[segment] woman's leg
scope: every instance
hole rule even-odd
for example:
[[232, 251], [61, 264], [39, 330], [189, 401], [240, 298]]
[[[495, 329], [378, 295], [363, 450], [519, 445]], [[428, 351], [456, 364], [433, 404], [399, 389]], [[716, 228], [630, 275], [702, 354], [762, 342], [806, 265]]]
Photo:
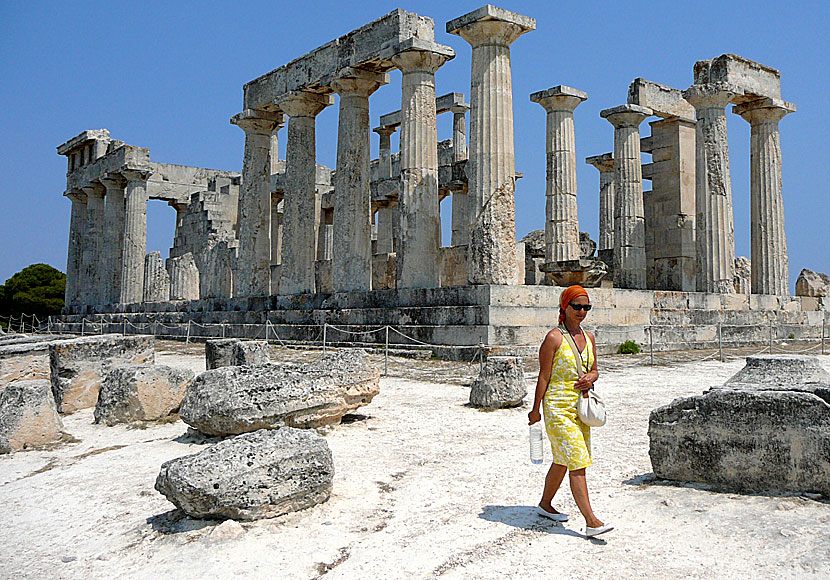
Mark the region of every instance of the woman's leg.
[[566, 466], [553, 463], [550, 468], [546, 476], [542, 499], [539, 505], [546, 510], [554, 513], [558, 513], [551, 505], [553, 498], [564, 478], [567, 468]]
[[573, 496], [585, 520], [588, 527], [599, 527], [605, 525], [593, 513], [590, 503], [585, 473], [585, 468], [575, 470], [571, 470], [569, 474], [570, 487]]

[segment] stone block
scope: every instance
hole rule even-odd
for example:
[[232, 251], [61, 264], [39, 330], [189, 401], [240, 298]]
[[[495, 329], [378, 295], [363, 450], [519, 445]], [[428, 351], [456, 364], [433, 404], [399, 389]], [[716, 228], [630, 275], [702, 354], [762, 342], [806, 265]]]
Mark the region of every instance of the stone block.
[[339, 423], [343, 415], [369, 403], [379, 391], [379, 373], [369, 362], [365, 352], [359, 350], [330, 353], [313, 363], [303, 364], [282, 363], [253, 366], [230, 366], [207, 371], [199, 376], [187, 391], [179, 413], [184, 421], [201, 432], [212, 435], [238, 434], [265, 428], [279, 428], [285, 426], [310, 428]]
[[232, 364], [236, 366], [248, 366], [261, 365], [270, 362], [268, 350], [268, 343], [265, 341], [240, 341], [233, 344], [232, 359]]
[[467, 286], [468, 262], [467, 245], [440, 247], [440, 270], [439, 274], [440, 286], [445, 287], [450, 287]]
[[807, 269], [802, 269], [795, 284], [796, 296], [815, 297], [826, 297], [830, 295], [830, 277], [826, 274], [817, 272]]
[[327, 500], [331, 493], [334, 466], [330, 449], [325, 439], [313, 431], [284, 428], [277, 430], [261, 430], [222, 441], [196, 454], [174, 459], [163, 464], [154, 487], [189, 516], [195, 518], [250, 520], [273, 517], [307, 508]]
[[830, 383], [830, 374], [821, 365], [817, 357], [805, 355], [785, 355], [756, 355], [746, 357], [746, 364], [744, 368], [725, 382], [722, 388], [739, 388], [743, 389], [752, 388], [787, 390], [796, 384], [817, 382], [824, 383]]
[[488, 358], [481, 372], [472, 384], [469, 401], [471, 406], [492, 409], [519, 406], [528, 392], [524, 383], [524, 372], [521, 358], [509, 356], [495, 356]]
[[118, 367], [109, 372], [101, 386], [94, 412], [95, 423], [104, 423], [109, 426], [137, 421], [157, 420], [167, 416], [179, 408], [187, 387], [193, 382], [194, 374], [192, 370], [158, 365], [138, 365], [132, 366]]
[[781, 98], [780, 77], [780, 72], [770, 67], [733, 54], [725, 54], [715, 58], [696, 62], [694, 66], [694, 84], [699, 85], [730, 85], [740, 91], [750, 99], [757, 97]]
[[446, 25], [446, 32], [458, 34], [459, 30], [469, 25], [480, 21], [493, 20], [513, 24], [525, 32], [535, 30], [536, 26], [536, 21], [532, 18], [495, 6], [489, 4], [450, 21]]
[[0, 453], [10, 453], [21, 450], [32, 449], [51, 443], [60, 441], [64, 435], [62, 422], [59, 417], [49, 381], [43, 380], [20, 381], [7, 385], [0, 394]]
[[331, 260], [317, 260], [315, 263], [315, 287], [318, 294], [329, 294], [333, 292], [331, 272]]
[[641, 106], [651, 109], [655, 115], [666, 118], [675, 117], [691, 120], [695, 120], [695, 111], [693, 106], [683, 98], [682, 91], [671, 87], [640, 78], [636, 78], [629, 87], [627, 103]]
[[12, 343], [0, 347], [0, 391], [9, 383], [24, 380], [50, 380], [49, 347], [49, 342], [36, 342], [34, 343]]
[[56, 401], [58, 411], [65, 414], [73, 413], [80, 409], [94, 407], [97, 401], [100, 385], [109, 372], [115, 367], [129, 365], [154, 364], [154, 338], [150, 336], [124, 336], [112, 334], [86, 337], [53, 343], [49, 347], [52, 390]]
[[530, 232], [519, 241], [525, 243], [525, 255], [536, 258], [545, 258], [545, 231], [542, 229], [538, 229]]
[[394, 289], [396, 286], [396, 259], [397, 253], [393, 253], [375, 254], [372, 257], [372, 289], [377, 290]]
[[208, 370], [234, 365], [234, 346], [241, 340], [237, 338], [230, 338], [226, 339], [210, 339], [206, 341], [205, 346], [206, 368]]

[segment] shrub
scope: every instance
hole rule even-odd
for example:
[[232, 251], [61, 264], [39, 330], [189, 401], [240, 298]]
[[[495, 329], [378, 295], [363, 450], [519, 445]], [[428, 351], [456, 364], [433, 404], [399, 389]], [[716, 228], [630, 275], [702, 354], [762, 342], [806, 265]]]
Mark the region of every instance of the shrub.
[[795, 338], [794, 333], [790, 333], [788, 336], [789, 339], [793, 339]]
[[619, 354], [639, 354], [640, 350], [640, 346], [635, 342], [631, 340], [627, 340], [618, 347], [617, 352]]

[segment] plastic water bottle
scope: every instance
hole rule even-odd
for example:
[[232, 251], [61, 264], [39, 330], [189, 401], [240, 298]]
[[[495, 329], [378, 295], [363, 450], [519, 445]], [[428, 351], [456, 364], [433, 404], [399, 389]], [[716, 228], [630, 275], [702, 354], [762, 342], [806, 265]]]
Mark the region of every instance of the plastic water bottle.
[[542, 426], [543, 424], [541, 420], [529, 426], [530, 446], [530, 459], [532, 464], [540, 464], [543, 462], [544, 432]]

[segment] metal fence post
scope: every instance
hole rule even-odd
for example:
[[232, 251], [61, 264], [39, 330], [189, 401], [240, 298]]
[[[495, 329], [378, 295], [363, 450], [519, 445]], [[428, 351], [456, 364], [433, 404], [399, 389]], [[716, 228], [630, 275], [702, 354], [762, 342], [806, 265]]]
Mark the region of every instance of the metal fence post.
[[51, 334], [51, 316], [48, 316], [47, 321], [47, 333], [50, 334]]
[[821, 350], [823, 356], [825, 353], [825, 321], [823, 318], [822, 323]]
[[225, 338], [226, 329], [225, 328], [225, 323], [223, 323], [221, 324], [222, 334], [222, 338]]
[[323, 351], [326, 352], [326, 338], [327, 324], [328, 323], [324, 322], [323, 334], [322, 337], [323, 347]]
[[389, 328], [388, 324], [385, 328], [385, 348], [384, 352], [385, 364], [384, 376], [388, 376], [388, 361], [389, 339]]
[[191, 331], [191, 320], [188, 320], [187, 326], [186, 337], [186, 352], [189, 348], [189, 346]]
[[650, 365], [654, 366], [653, 347], [653, 327], [649, 326], [649, 337], [650, 359]]
[[480, 374], [483, 370], [483, 343], [479, 343], [478, 348], [479, 346], [479, 352]]
[[85, 332], [85, 318], [82, 318], [82, 325], [81, 332], [81, 336], [84, 336]]
[[769, 353], [773, 355], [773, 322], [771, 319], [769, 322]]
[[128, 319], [124, 318], [123, 323], [122, 335], [125, 336], [126, 336], [127, 332], [127, 320]]
[[718, 340], [719, 350], [720, 362], [724, 362], [723, 350], [722, 339], [722, 325], [719, 321], [718, 326]]

